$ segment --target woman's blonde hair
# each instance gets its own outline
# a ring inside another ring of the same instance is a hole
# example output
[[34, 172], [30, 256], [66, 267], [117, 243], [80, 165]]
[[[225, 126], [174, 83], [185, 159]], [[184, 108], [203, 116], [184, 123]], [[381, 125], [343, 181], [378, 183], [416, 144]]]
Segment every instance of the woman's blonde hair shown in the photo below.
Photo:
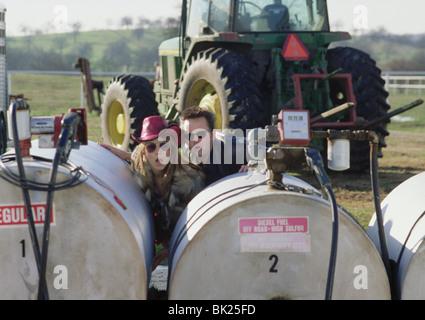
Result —
[[[150, 142], [145, 142], [141, 143], [136, 152], [134, 160], [132, 162], [133, 169], [136, 170], [145, 177], [150, 189], [155, 190], [160, 199], [166, 201], [170, 194], [173, 181], [173, 177], [176, 170], [183, 170], [186, 174], [187, 172], [186, 168], [181, 164], [181, 157], [180, 153], [177, 154], [178, 158], [177, 164], [169, 163], [167, 165], [164, 169], [164, 174], [161, 185], [155, 185], [155, 181], [151, 181], [150, 175], [147, 173], [146, 166], [147, 160], [145, 155], [146, 149], [146, 145]], [[189, 162], [189, 166], [198, 170], [203, 170], [198, 166]]]

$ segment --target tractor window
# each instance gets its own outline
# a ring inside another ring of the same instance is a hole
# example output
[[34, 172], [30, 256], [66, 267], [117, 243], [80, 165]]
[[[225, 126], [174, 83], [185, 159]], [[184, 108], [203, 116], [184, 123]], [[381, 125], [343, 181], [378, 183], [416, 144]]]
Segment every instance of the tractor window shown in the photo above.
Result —
[[230, 31], [230, 18], [231, 0], [192, 0], [188, 19], [187, 34], [190, 37], [196, 37], [202, 34], [208, 33], [208, 30], [220, 32], [226, 31]]
[[251, 1], [239, 0], [238, 5], [238, 13], [235, 27], [237, 32], [269, 32], [302, 31], [329, 31], [329, 27], [328, 20], [326, 2], [325, 0], [263, 0]]
[[188, 15], [187, 35], [192, 38], [199, 36], [202, 32], [202, 28], [206, 27], [208, 24], [209, 0], [191, 0], [190, 13], [189, 11]]
[[210, 17], [210, 27], [214, 30], [220, 32], [225, 31], [229, 31], [230, 19], [230, 13], [229, 11], [231, 7], [230, 4], [230, 0], [211, 0]]

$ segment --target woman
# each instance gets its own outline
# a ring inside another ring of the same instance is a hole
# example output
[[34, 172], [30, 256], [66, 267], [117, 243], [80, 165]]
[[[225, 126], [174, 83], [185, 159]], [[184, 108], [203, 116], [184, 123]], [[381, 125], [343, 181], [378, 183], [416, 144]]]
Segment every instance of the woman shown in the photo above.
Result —
[[[154, 219], [156, 238], [156, 243], [163, 245], [164, 249], [156, 254], [154, 261], [153, 270], [168, 256], [169, 241], [173, 230], [181, 214], [186, 206], [205, 186], [205, 176], [200, 167], [193, 164], [181, 164], [179, 152], [177, 152], [178, 161], [169, 162], [171, 148], [178, 149], [178, 143], [173, 144], [173, 139], [170, 139], [166, 142], [159, 142], [158, 137], [162, 131], [169, 128], [166, 120], [160, 116], [152, 116], [144, 119], [141, 135], [139, 138], [133, 137], [139, 144], [132, 153], [123, 151], [113, 147], [100, 143], [99, 144], [125, 160], [131, 160], [131, 165], [135, 172], [138, 183], [145, 194], [151, 206], [154, 215]], [[181, 130], [176, 126], [170, 128], [179, 134]], [[168, 151], [161, 150], [166, 149], [165, 145], [168, 145]]]

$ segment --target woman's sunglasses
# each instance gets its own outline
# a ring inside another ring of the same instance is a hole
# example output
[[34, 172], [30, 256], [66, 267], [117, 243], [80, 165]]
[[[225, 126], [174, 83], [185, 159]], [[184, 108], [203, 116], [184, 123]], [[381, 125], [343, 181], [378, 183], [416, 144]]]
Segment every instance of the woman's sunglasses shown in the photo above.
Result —
[[[150, 143], [146, 145], [146, 150], [150, 153], [156, 152], [154, 151], [156, 150], [158, 145], [155, 143]], [[159, 143], [159, 148], [163, 147], [166, 143], [167, 142], [163, 142]]]

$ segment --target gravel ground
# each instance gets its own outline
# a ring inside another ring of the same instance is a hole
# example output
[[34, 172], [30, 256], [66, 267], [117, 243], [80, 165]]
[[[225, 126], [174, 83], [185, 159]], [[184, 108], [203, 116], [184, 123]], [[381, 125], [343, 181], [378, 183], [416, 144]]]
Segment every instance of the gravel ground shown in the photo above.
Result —
[[166, 265], [160, 265], [152, 272], [149, 286], [148, 299], [153, 300], [166, 300], [167, 298], [167, 284], [168, 270], [168, 266]]

